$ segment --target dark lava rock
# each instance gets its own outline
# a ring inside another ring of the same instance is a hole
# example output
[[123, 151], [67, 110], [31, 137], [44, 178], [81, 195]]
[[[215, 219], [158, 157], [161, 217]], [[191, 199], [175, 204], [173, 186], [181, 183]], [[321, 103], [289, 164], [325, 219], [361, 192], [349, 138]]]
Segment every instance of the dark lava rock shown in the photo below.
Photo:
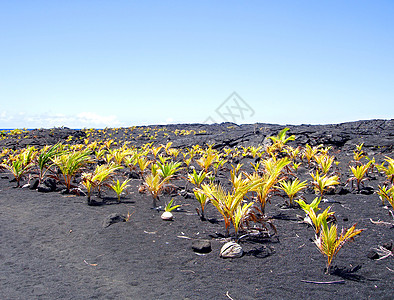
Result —
[[379, 259], [379, 255], [375, 250], [371, 250], [367, 255], [367, 256], [369, 259], [373, 259], [374, 260]]
[[337, 194], [341, 195], [345, 195], [350, 193], [352, 192], [348, 189], [344, 187], [340, 187], [337, 192]]
[[108, 227], [113, 224], [120, 222], [126, 222], [126, 216], [123, 215], [118, 213], [114, 213], [112, 214], [111, 214], [104, 219], [102, 227], [103, 226], [104, 228]]
[[374, 193], [374, 188], [370, 186], [366, 186], [368, 187], [364, 187], [360, 189], [359, 193], [365, 195], [370, 195]]
[[192, 243], [192, 247], [193, 251], [197, 252], [198, 253], [208, 253], [212, 251], [211, 244], [212, 243], [208, 240], [194, 240]]
[[182, 190], [179, 192], [179, 196], [180, 195], [186, 199], [190, 199], [194, 197], [194, 193], [191, 193], [186, 190]]
[[138, 173], [134, 171], [133, 172], [129, 172], [125, 175], [127, 175], [129, 179], [140, 179], [140, 177], [139, 173]]
[[38, 192], [47, 193], [52, 192], [52, 189], [44, 184], [42, 183], [38, 185], [37, 190]]
[[34, 190], [38, 188], [39, 183], [39, 179], [36, 179], [31, 181], [29, 189]]
[[46, 186], [52, 190], [50, 191], [55, 191], [56, 189], [56, 180], [55, 180], [51, 178], [48, 178], [44, 180], [43, 183]]
[[393, 243], [391, 242], [386, 242], [388, 243], [384, 243], [382, 246], [388, 250], [391, 251], [393, 250]]

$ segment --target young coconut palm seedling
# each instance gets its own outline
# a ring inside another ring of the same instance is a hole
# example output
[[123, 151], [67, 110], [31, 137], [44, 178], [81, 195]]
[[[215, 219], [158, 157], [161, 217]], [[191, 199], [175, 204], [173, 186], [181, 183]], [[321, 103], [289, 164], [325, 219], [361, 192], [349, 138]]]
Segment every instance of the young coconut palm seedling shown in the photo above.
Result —
[[116, 179], [118, 180], [111, 185], [110, 186], [112, 189], [117, 195], [118, 202], [120, 202], [120, 200], [122, 193], [126, 190], [129, 185], [127, 184], [130, 180], [131, 179], [127, 179], [122, 182], [124, 183], [120, 183], [119, 179]]
[[193, 170], [193, 174], [188, 173], [188, 181], [195, 185], [199, 188], [200, 187], [202, 183], [205, 178], [210, 175], [210, 171], [209, 173], [207, 173], [203, 170], [201, 170], [198, 174], [197, 172], [194, 168]]
[[172, 162], [174, 161], [165, 162], [163, 163], [158, 161], [156, 164], [157, 164], [159, 172], [160, 172], [163, 178], [171, 178], [176, 175], [175, 174], [175, 173], [182, 169], [181, 166], [181, 162]]
[[295, 140], [295, 135], [292, 135], [288, 137], [286, 137], [286, 132], [291, 129], [289, 128], [284, 128], [279, 132], [277, 136], [272, 136], [268, 137], [273, 143], [273, 145], [276, 145], [276, 149], [281, 152], [283, 148], [287, 142]]
[[71, 183], [76, 174], [81, 171], [81, 169], [87, 165], [87, 164], [92, 162], [89, 154], [90, 150], [83, 150], [85, 151], [80, 151], [66, 152], [56, 156], [52, 160], [57, 167], [63, 176], [64, 183], [68, 192], [71, 188]]
[[203, 156], [202, 156], [197, 160], [196, 161], [199, 166], [207, 173], [209, 168], [214, 162], [217, 158], [217, 153], [213, 150], [210, 148], [208, 148]]
[[220, 158], [221, 155], [219, 154], [213, 163], [212, 167], [213, 165], [214, 174], [217, 175], [219, 169], [223, 168], [223, 166], [227, 161], [226, 159]]
[[283, 181], [279, 182], [279, 184], [278, 188], [282, 190], [286, 193], [289, 198], [289, 202], [287, 206], [292, 207], [294, 206], [293, 200], [297, 193], [306, 188], [307, 186], [307, 182], [306, 180], [302, 182], [297, 178], [293, 179], [295, 180], [289, 181]]
[[308, 144], [306, 144], [303, 153], [302, 157], [307, 159], [308, 165], [310, 165], [314, 156], [318, 153], [319, 148], [323, 147], [323, 145], [321, 144], [317, 146], [312, 147]]
[[182, 206], [180, 205], [173, 205], [174, 198], [173, 200], [172, 198], [166, 206], [165, 205], [165, 210], [161, 216], [162, 220], [170, 221], [173, 220], [173, 216], [172, 211]]
[[350, 165], [350, 169], [353, 174], [353, 177], [349, 178], [347, 181], [347, 182], [351, 181], [353, 186], [353, 181], [356, 181], [357, 191], [360, 191], [360, 185], [366, 180], [368, 180], [368, 178], [364, 178], [371, 164], [371, 162], [370, 160], [367, 164], [354, 167]]
[[360, 163], [361, 158], [365, 157], [365, 154], [363, 150], [362, 149], [362, 148], [364, 144], [365, 143], [360, 143], [362, 144], [356, 145], [356, 150], [353, 151], [354, 154], [353, 157], [354, 162], [359, 163]]
[[252, 158], [256, 158], [256, 156], [261, 157], [262, 153], [262, 152], [259, 151], [263, 149], [263, 146], [253, 147], [255, 146], [250, 146], [249, 149], [250, 155], [251, 153]]
[[318, 165], [318, 169], [324, 173], [322, 174], [328, 174], [329, 171], [335, 158], [334, 156], [330, 156], [325, 154], [318, 154], [320, 155], [315, 155], [314, 158]]
[[[206, 195], [210, 201], [224, 218], [226, 234], [229, 235], [229, 229], [231, 222], [238, 231], [239, 225], [233, 222], [244, 218], [235, 217], [236, 211], [241, 204], [244, 197], [248, 192], [256, 188], [261, 185], [262, 179], [250, 181], [244, 181], [244, 183], [237, 188], [232, 190], [231, 192], [226, 192], [220, 184], [216, 185], [217, 184], [202, 184], [200, 189], [198, 191]], [[246, 213], [246, 210], [240, 210], [243, 211]]]
[[205, 207], [208, 201], [208, 199], [207, 195], [202, 192], [203, 191], [198, 188], [194, 188], [193, 191], [196, 198], [200, 205], [201, 210], [197, 208], [196, 209], [197, 213], [202, 221], [204, 221], [206, 220], [205, 215]]
[[334, 214], [335, 213], [330, 211], [331, 207], [327, 207], [321, 214], [317, 214], [317, 211], [321, 209], [318, 206], [321, 200], [321, 197], [316, 197], [312, 202], [311, 204], [307, 204], [302, 200], [296, 200], [296, 201], [304, 211], [306, 213], [306, 217], [304, 218], [304, 222], [310, 225], [314, 228], [316, 237], [316, 239], [321, 229], [323, 219], [326, 220], [330, 217], [331, 217], [335, 220]]
[[326, 274], [330, 274], [330, 267], [334, 258], [342, 247], [349, 241], [352, 241], [356, 235], [360, 234], [364, 229], [356, 229], [356, 224], [346, 230], [342, 229], [339, 237], [337, 234], [337, 227], [334, 223], [329, 227], [326, 219], [323, 218], [321, 221], [321, 229], [318, 238], [314, 241], [319, 250], [323, 255], [327, 256], [326, 269]]
[[39, 170], [39, 181], [41, 182], [43, 179], [46, 173], [49, 169], [52, 163], [52, 159], [62, 151], [63, 145], [60, 143], [58, 143], [52, 146], [44, 146], [40, 151], [38, 156], [37, 157], [37, 163]]
[[156, 147], [152, 146], [151, 149], [150, 149], [156, 160], [157, 156], [161, 150], [161, 148], [162, 150], [164, 146], [162, 145], [160, 145]]
[[394, 186], [392, 186], [389, 188], [386, 186], [380, 186], [379, 184], [377, 193], [382, 201], [382, 205], [385, 205], [385, 200], [387, 200], [389, 202], [393, 209], [394, 209]]
[[112, 176], [116, 170], [124, 168], [118, 165], [113, 162], [109, 163], [111, 164], [97, 165], [95, 169], [92, 173], [82, 173], [82, 177], [81, 181], [82, 185], [84, 185], [87, 190], [87, 200], [89, 205], [91, 202], [91, 194], [94, 189], [98, 187], [98, 194], [101, 198], [101, 187], [107, 183], [105, 182], [112, 178]]
[[[391, 157], [386, 156], [385, 162], [384, 162], [380, 165], [376, 165], [376, 169], [377, 168], [379, 172], [381, 172], [385, 173], [386, 176], [388, 181], [393, 185], [394, 185], [394, 159], [390, 158]], [[384, 164], [386, 161], [388, 164], [387, 168], [386, 166], [385, 168]]]
[[161, 174], [158, 172], [154, 175], [151, 173], [147, 176], [145, 178], [144, 184], [147, 188], [151, 194], [153, 199], [153, 208], [157, 208], [157, 200], [159, 200], [159, 195], [165, 186], [165, 185], [170, 178], [171, 177], [162, 178]]
[[169, 156], [174, 158], [175, 159], [177, 158], [180, 152], [180, 149], [173, 148], [169, 148], [167, 151], [167, 153]]
[[11, 156], [1, 164], [0, 165], [1, 168], [4, 168], [11, 172], [15, 178], [17, 184], [16, 187], [20, 187], [20, 181], [25, 174], [29, 172], [34, 165], [33, 160], [34, 155], [33, 148], [29, 147], [31, 148], [22, 149], [20, 153], [14, 156]]
[[314, 185], [315, 193], [320, 195], [321, 197], [328, 189], [333, 188], [334, 185], [338, 185], [339, 183], [339, 176], [335, 175], [329, 177], [326, 174], [322, 176], [320, 175], [318, 170], [317, 169], [316, 174], [310, 173], [313, 179], [312, 183], [313, 187]]
[[294, 148], [290, 146], [285, 146], [285, 148], [281, 151], [285, 153], [286, 153], [289, 158], [293, 161], [295, 161], [298, 157], [299, 153], [300, 155], [301, 148], [300, 146], [296, 148]]
[[314, 227], [316, 232], [318, 232], [319, 229], [320, 231], [320, 227], [318, 226], [315, 227], [315, 224], [310, 216], [310, 214], [313, 212], [316, 216], [317, 211], [321, 209], [317, 206], [319, 205], [322, 198], [320, 197], [315, 197], [315, 199], [309, 204], [307, 204], [304, 200], [300, 199], [299, 200], [295, 200], [295, 202], [299, 204], [299, 205], [303, 210], [306, 214], [306, 216], [303, 221], [309, 224]]
[[140, 174], [142, 179], [143, 178], [144, 172], [152, 162], [151, 160], [147, 160], [149, 159], [145, 156], [140, 156], [137, 158], [137, 162], [140, 169]]

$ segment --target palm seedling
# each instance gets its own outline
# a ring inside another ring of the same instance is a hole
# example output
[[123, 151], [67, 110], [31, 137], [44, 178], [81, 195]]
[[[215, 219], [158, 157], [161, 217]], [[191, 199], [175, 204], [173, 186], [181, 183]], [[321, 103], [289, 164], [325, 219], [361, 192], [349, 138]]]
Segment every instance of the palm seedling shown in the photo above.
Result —
[[116, 148], [118, 149], [111, 149], [109, 150], [109, 154], [110, 160], [109, 158], [108, 162], [113, 161], [118, 165], [122, 165], [122, 163], [125, 157], [128, 153], [124, 149], [120, 148]]
[[376, 165], [376, 166], [380, 173], [381, 172], [385, 173], [386, 176], [388, 181], [393, 185], [394, 185], [394, 159], [387, 156], [386, 157], [385, 162], [389, 163], [387, 167], [384, 166], [384, 162], [380, 165]]
[[258, 162], [254, 163], [250, 162], [250, 164], [252, 167], [255, 173], [259, 173], [260, 164], [261, 164], [259, 160]]
[[112, 145], [114, 142], [114, 140], [113, 139], [109, 139], [109, 140], [104, 141], [104, 145], [108, 151], [109, 150], [110, 150]]
[[319, 155], [315, 155], [314, 158], [318, 165], [319, 171], [320, 169], [323, 173], [324, 174], [328, 174], [329, 171], [335, 158], [334, 156], [330, 156], [325, 154], [321, 154]]
[[189, 167], [191, 163], [193, 158], [187, 154], [186, 154], [188, 157], [185, 156], [183, 162], [184, 160], [184, 162], [187, 167]]
[[[207, 185], [209, 184], [202, 184], [201, 187], [198, 191], [206, 195], [209, 200], [223, 217], [224, 218], [226, 234], [229, 235], [229, 229], [231, 222], [236, 230], [236, 236], [238, 233], [239, 224], [234, 224], [234, 221], [241, 220], [244, 216], [235, 217], [236, 212], [242, 201], [245, 195], [250, 191], [257, 188], [261, 183], [263, 179], [258, 179], [258, 180], [246, 182], [230, 192], [226, 192], [220, 184], [216, 185], [216, 184]], [[240, 210], [245, 213], [248, 210]]]
[[157, 156], [160, 151], [164, 146], [162, 145], [160, 145], [156, 147], [152, 146], [151, 149], [150, 149], [155, 158], [155, 160]]
[[100, 160], [100, 159], [104, 158], [107, 153], [107, 149], [103, 148], [105, 147], [100, 147], [99, 149], [94, 152], [96, 160]]
[[294, 148], [290, 146], [286, 146], [282, 151], [282, 152], [286, 153], [289, 158], [294, 161], [296, 160], [301, 150], [301, 147]]
[[317, 197], [309, 204], [306, 203], [302, 200], [295, 200], [300, 206], [304, 211], [306, 214], [306, 216], [303, 221], [309, 224], [314, 228], [316, 236], [318, 235], [321, 229], [322, 222], [323, 218], [325, 221], [329, 217], [333, 216], [334, 214], [335, 213], [330, 211], [331, 207], [327, 207], [321, 214], [317, 214], [318, 210], [321, 210], [318, 206], [321, 200], [321, 197]]
[[166, 205], [164, 210], [165, 210], [163, 214], [161, 216], [162, 219], [165, 220], [169, 221], [173, 220], [173, 216], [172, 211], [182, 206], [180, 205], [173, 205], [173, 203], [174, 199], [171, 199]]
[[165, 212], [170, 212], [182, 206], [180, 205], [173, 205], [173, 203], [174, 199], [171, 199], [167, 204], [165, 207]]
[[131, 179], [127, 179], [122, 182], [124, 183], [120, 183], [119, 179], [116, 179], [118, 180], [111, 185], [110, 186], [115, 193], [117, 194], [118, 202], [120, 202], [120, 200], [122, 193], [126, 190], [129, 185], [127, 184], [130, 180]]
[[320, 148], [324, 146], [322, 144], [317, 146], [312, 147], [308, 144], [306, 144], [303, 153], [303, 158], [304, 156], [307, 160], [309, 166], [310, 165], [313, 158], [317, 153], [319, 149]]
[[293, 161], [292, 165], [291, 166], [296, 173], [301, 164], [301, 162], [297, 163]]
[[164, 179], [167, 178], [172, 178], [175, 174], [177, 172], [183, 168], [181, 168], [181, 164], [180, 162], [176, 162], [171, 161], [167, 162], [163, 162], [165, 163], [157, 162], [158, 169]]
[[324, 155], [328, 155], [328, 153], [332, 148], [332, 146], [327, 146], [329, 147], [320, 148], [319, 150], [320, 154]]
[[236, 189], [249, 180], [244, 178], [244, 174], [243, 172], [239, 173], [242, 164], [237, 164], [237, 166], [232, 166], [233, 168], [234, 169], [230, 170], [230, 181], [232, 184], [233, 189]]
[[282, 170], [288, 166], [291, 162], [287, 157], [279, 159], [278, 160], [275, 156], [268, 159], [262, 160], [261, 163], [264, 169], [265, 173], [270, 174], [268, 175], [274, 174], [279, 175], [282, 171]]
[[207, 195], [203, 193], [200, 189], [196, 188], [194, 188], [193, 191], [197, 201], [200, 203], [201, 211], [197, 208], [196, 209], [197, 213], [202, 221], [206, 220], [205, 219], [205, 207], [208, 201], [208, 199]]
[[394, 186], [392, 186], [389, 188], [386, 186], [380, 186], [379, 184], [377, 193], [382, 201], [382, 204], [385, 205], [385, 200], [387, 200], [390, 204], [394, 210]]
[[257, 200], [260, 205], [259, 214], [264, 215], [265, 211], [265, 207], [270, 198], [271, 194], [276, 190], [275, 185], [284, 179], [282, 175], [282, 170], [290, 161], [286, 158], [278, 160], [271, 158], [270, 159], [261, 161], [264, 167], [264, 172], [262, 176], [258, 175], [256, 172], [251, 175], [246, 175], [251, 182], [261, 179], [261, 184], [252, 189], [252, 191], [256, 192]]
[[174, 142], [169, 142], [165, 145], [163, 145], [163, 147], [167, 155], [170, 155], [168, 150], [170, 149], [173, 143]]
[[357, 190], [360, 191], [360, 185], [368, 178], [364, 178], [371, 164], [371, 162], [370, 160], [367, 164], [354, 167], [355, 166], [350, 166], [350, 169], [353, 175], [354, 176], [350, 178], [349, 177], [348, 182], [350, 181], [353, 182], [354, 179], [356, 182]]
[[348, 241], [352, 241], [356, 235], [360, 234], [364, 229], [356, 229], [356, 224], [346, 230], [342, 229], [339, 237], [337, 234], [337, 227], [334, 223], [329, 227], [327, 223], [327, 219], [322, 218], [321, 223], [321, 228], [320, 233], [316, 240], [314, 241], [319, 250], [323, 255], [327, 256], [326, 269], [326, 274], [330, 274], [330, 268], [332, 261], [339, 251]]
[[152, 162], [151, 160], [147, 160], [149, 159], [145, 156], [139, 156], [137, 159], [138, 167], [139, 165], [141, 177], [143, 177], [144, 172]]
[[225, 159], [221, 159], [219, 154], [216, 159], [213, 163], [213, 166], [214, 174], [217, 175], [219, 169], [223, 167], [223, 165], [228, 161]]
[[11, 156], [1, 164], [0, 163], [0, 167], [4, 168], [11, 172], [15, 178], [17, 184], [16, 187], [20, 187], [20, 181], [24, 175], [30, 171], [30, 169], [35, 165], [32, 161], [32, 149], [24, 149], [18, 154], [14, 156]]
[[307, 187], [307, 183], [306, 181], [300, 182], [301, 181], [297, 178], [291, 181], [281, 181], [279, 184], [279, 188], [285, 192], [289, 198], [289, 203], [287, 204], [291, 207], [293, 207], [293, 200], [297, 193], [306, 188]]
[[279, 151], [281, 151], [287, 142], [295, 140], [295, 135], [292, 135], [288, 137], [286, 137], [286, 132], [290, 129], [288, 128], [284, 128], [279, 132], [277, 136], [272, 136], [268, 137], [273, 143], [273, 144], [277, 146], [276, 149]]
[[180, 150], [180, 149], [173, 148], [169, 148], [168, 150], [167, 148], [167, 154], [172, 157], [175, 158], [177, 158], [178, 154], [179, 156]]
[[124, 167], [120, 166], [113, 162], [110, 162], [112, 163], [101, 165], [97, 165], [93, 173], [83, 173], [82, 176], [82, 184], [87, 188], [88, 192], [88, 201], [90, 201], [91, 192], [93, 188], [98, 188], [98, 193], [100, 198], [101, 196], [101, 187], [106, 184], [107, 181], [111, 179], [115, 171], [120, 169]]
[[144, 184], [147, 188], [151, 194], [153, 199], [153, 208], [156, 208], [157, 206], [156, 204], [159, 199], [159, 195], [165, 186], [165, 185], [170, 178], [171, 177], [162, 178], [161, 174], [158, 172], [154, 175], [151, 173], [145, 177]]
[[359, 144], [361, 145], [356, 145], [356, 150], [353, 151], [354, 155], [353, 156], [353, 160], [358, 163], [360, 162], [361, 158], [363, 158], [365, 155], [364, 151], [362, 149], [364, 143]]
[[320, 194], [321, 197], [328, 189], [333, 188], [334, 185], [338, 185], [339, 183], [339, 178], [337, 175], [329, 176], [326, 174], [322, 176], [320, 175], [318, 170], [317, 169], [316, 174], [310, 173], [313, 179], [312, 184], [314, 186], [315, 192], [316, 194]]
[[201, 170], [198, 174], [197, 172], [194, 168], [193, 170], [193, 174], [188, 174], [188, 181], [190, 182], [198, 187], [200, 187], [204, 179], [208, 176], [209, 176], [210, 172], [208, 173], [207, 173], [203, 170]]
[[238, 239], [238, 235], [240, 227], [248, 213], [250, 208], [253, 204], [253, 202], [248, 202], [250, 203], [245, 203], [242, 205], [238, 205], [232, 215], [232, 220], [231, 220], [234, 227], [236, 239]]
[[37, 163], [39, 170], [39, 180], [40, 182], [44, 179], [45, 174], [50, 167], [50, 164], [52, 164], [52, 158], [53, 158], [62, 151], [63, 145], [60, 143], [58, 143], [52, 146], [44, 146], [37, 157]]
[[200, 157], [200, 159], [196, 160], [197, 164], [207, 173], [209, 168], [213, 163], [217, 157], [217, 153], [212, 150], [213, 149], [208, 148], [206, 152], [203, 156]]
[[63, 176], [64, 183], [67, 190], [71, 190], [71, 183], [76, 174], [81, 171], [81, 169], [91, 162], [91, 159], [89, 155], [89, 150], [83, 150], [85, 151], [80, 151], [66, 152], [55, 156], [52, 160], [59, 170]]
[[249, 151], [252, 156], [252, 158], [255, 158], [257, 156], [261, 157], [262, 152], [261, 154], [260, 150], [264, 147], [262, 146], [257, 147], [251, 146], [249, 147]]

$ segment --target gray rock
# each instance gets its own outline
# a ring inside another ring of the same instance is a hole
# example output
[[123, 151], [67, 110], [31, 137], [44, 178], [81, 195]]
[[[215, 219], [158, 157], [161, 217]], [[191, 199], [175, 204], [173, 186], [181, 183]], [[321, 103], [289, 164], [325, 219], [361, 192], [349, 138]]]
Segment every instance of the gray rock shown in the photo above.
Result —
[[37, 191], [40, 192], [44, 193], [48, 193], [52, 191], [52, 189], [44, 184], [39, 184], [37, 188]]
[[30, 185], [29, 189], [34, 190], [38, 188], [39, 183], [39, 179], [34, 179], [36, 180], [32, 180], [30, 183]]
[[192, 247], [193, 251], [200, 253], [208, 253], [212, 251], [211, 244], [212, 243], [208, 240], [194, 240], [192, 243]]

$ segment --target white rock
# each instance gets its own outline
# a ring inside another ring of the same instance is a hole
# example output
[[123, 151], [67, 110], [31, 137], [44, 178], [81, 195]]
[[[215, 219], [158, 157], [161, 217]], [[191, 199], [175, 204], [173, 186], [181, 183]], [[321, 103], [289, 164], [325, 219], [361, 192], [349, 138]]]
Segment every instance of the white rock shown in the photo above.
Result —
[[161, 215], [161, 219], [164, 220], [169, 221], [173, 220], [173, 214], [170, 212], [166, 211]]
[[230, 242], [228, 242], [223, 245], [220, 252], [220, 257], [225, 258], [238, 258], [242, 256], [243, 254], [243, 250], [241, 246], [239, 244], [232, 241]]

